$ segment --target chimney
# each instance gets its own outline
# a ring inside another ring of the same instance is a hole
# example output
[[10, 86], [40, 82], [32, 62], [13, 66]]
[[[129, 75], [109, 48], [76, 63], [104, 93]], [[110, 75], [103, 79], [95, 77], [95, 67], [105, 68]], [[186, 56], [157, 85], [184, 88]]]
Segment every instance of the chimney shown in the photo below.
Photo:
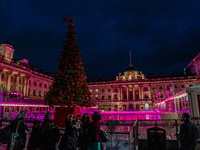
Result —
[[147, 75], [147, 79], [148, 78], [154, 77], [154, 74], [152, 73], [148, 73]]
[[92, 76], [91, 81], [95, 81], [93, 77]]
[[96, 81], [100, 81], [100, 78], [98, 77], [96, 77]]
[[113, 80], [116, 80], [116, 76], [113, 76]]
[[42, 73], [43, 75], [44, 72], [41, 68], [40, 73]]
[[163, 77], [163, 72], [160, 72], [159, 75], [161, 77]]
[[102, 81], [105, 81], [105, 77], [102, 77]]
[[177, 72], [175, 70], [172, 75], [175, 76], [177, 76]]
[[36, 70], [36, 66], [31, 66], [31, 70], [37, 71]]

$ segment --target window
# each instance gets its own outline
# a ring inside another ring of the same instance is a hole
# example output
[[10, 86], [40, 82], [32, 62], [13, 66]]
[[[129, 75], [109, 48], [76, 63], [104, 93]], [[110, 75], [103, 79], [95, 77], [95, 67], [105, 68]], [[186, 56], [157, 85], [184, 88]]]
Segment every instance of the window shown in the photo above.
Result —
[[98, 92], [98, 89], [96, 89], [96, 92]]
[[19, 112], [19, 107], [16, 107], [15, 112]]
[[25, 107], [25, 111], [27, 112], [28, 111], [28, 107]]
[[159, 89], [162, 89], [162, 86], [159, 86]]
[[20, 86], [18, 91], [21, 91], [21, 87]]
[[130, 88], [130, 91], [132, 91], [132, 88]]
[[155, 90], [155, 87], [152, 87], [152, 90]]
[[185, 88], [185, 85], [181, 85], [182, 88]]
[[36, 111], [36, 107], [33, 107], [33, 111]]
[[33, 96], [36, 96], [36, 90], [34, 88], [33, 92]]
[[44, 92], [44, 96], [46, 96], [47, 92], [45, 90]]
[[29, 80], [29, 87], [31, 84], [31, 80]]
[[90, 89], [90, 92], [92, 92], [92, 89]]
[[114, 89], [114, 92], [117, 92], [117, 89]]
[[35, 81], [34, 83], [35, 87], [37, 85]]
[[111, 95], [110, 96], [109, 94], [108, 99], [111, 100]]
[[98, 100], [98, 95], [96, 95], [96, 100]]
[[4, 79], [5, 78], [5, 74], [3, 73], [2, 72], [1, 78]]
[[39, 86], [42, 87], [42, 83], [40, 83]]
[[177, 85], [173, 86], [176, 88], [177, 88]]
[[12, 85], [10, 85], [10, 90], [12, 90]]
[[13, 76], [11, 76], [11, 82], [13, 80]]
[[189, 85], [190, 88], [192, 85]]
[[29, 96], [30, 94], [30, 89], [29, 87], [28, 94]]
[[41, 98], [41, 91], [39, 91], [39, 95]]
[[108, 91], [111, 91], [109, 88]]
[[45, 83], [44, 85], [45, 89], [47, 86]]
[[21, 78], [19, 78], [19, 83], [21, 83]]
[[102, 100], [104, 100], [104, 96], [102, 96]]
[[106, 90], [102, 89], [102, 93], [103, 92]]
[[29, 107], [29, 111], [32, 111], [32, 107]]

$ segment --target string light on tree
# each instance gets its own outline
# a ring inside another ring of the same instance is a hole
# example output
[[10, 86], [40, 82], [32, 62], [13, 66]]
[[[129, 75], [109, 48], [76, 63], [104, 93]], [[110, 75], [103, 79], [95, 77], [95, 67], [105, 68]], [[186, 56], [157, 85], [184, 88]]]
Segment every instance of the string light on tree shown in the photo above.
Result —
[[84, 106], [89, 107], [93, 106], [92, 105], [92, 101], [90, 97], [90, 93], [86, 85], [86, 78], [83, 65], [80, 54], [79, 48], [76, 41], [76, 35], [74, 31], [75, 27], [73, 22], [75, 18], [69, 19], [71, 18], [66, 18], [62, 20], [64, 21], [62, 22], [70, 22], [69, 26], [67, 30], [66, 39], [63, 45], [63, 47], [54, 79], [54, 81], [50, 89], [45, 98], [45, 104], [49, 104], [51, 106], [55, 105], [68, 106], [76, 106], [78, 105], [84, 107]]

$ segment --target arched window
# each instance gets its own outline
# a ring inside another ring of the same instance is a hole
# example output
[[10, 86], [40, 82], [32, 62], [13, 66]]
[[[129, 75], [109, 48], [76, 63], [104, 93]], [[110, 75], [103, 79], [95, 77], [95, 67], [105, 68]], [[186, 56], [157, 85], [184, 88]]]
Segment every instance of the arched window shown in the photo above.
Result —
[[133, 110], [133, 104], [129, 104], [129, 108], [127, 109]]
[[123, 106], [124, 111], [125, 110], [127, 109], [127, 105], [125, 103]]
[[148, 110], [149, 108], [149, 104], [147, 102], [145, 105], [145, 109]]
[[109, 105], [109, 112], [111, 109], [111, 105]]
[[136, 109], [139, 109], [139, 104], [136, 104]]
[[118, 105], [115, 105], [115, 109], [118, 109]]
[[105, 110], [105, 105], [103, 105], [102, 109]]

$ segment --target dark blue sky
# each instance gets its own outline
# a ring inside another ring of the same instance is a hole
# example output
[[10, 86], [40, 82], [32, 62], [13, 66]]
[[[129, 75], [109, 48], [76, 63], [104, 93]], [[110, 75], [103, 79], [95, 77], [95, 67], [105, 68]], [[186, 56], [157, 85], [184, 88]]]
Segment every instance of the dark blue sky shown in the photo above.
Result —
[[75, 17], [75, 30], [77, 38], [77, 42], [81, 52], [82, 59], [87, 77], [106, 77], [106, 79], [110, 79], [115, 76], [120, 72], [124, 72], [129, 65], [129, 51], [132, 51], [132, 61], [134, 66], [145, 73], [153, 73], [157, 76], [160, 71], [167, 75], [171, 75], [173, 71], [182, 72], [184, 67], [200, 52], [200, 1], [196, 0], [188, 0], [186, 1], [178, 0], [124, 0], [59, 0], [4, 0], [0, 6], [0, 42], [6, 41], [6, 37], [9, 36], [9, 41], [15, 50], [14, 59], [28, 59], [30, 65], [36, 65], [38, 72], [41, 68], [46, 72], [55, 72], [64, 42], [68, 24], [63, 22], [63, 18], [70, 17]]

